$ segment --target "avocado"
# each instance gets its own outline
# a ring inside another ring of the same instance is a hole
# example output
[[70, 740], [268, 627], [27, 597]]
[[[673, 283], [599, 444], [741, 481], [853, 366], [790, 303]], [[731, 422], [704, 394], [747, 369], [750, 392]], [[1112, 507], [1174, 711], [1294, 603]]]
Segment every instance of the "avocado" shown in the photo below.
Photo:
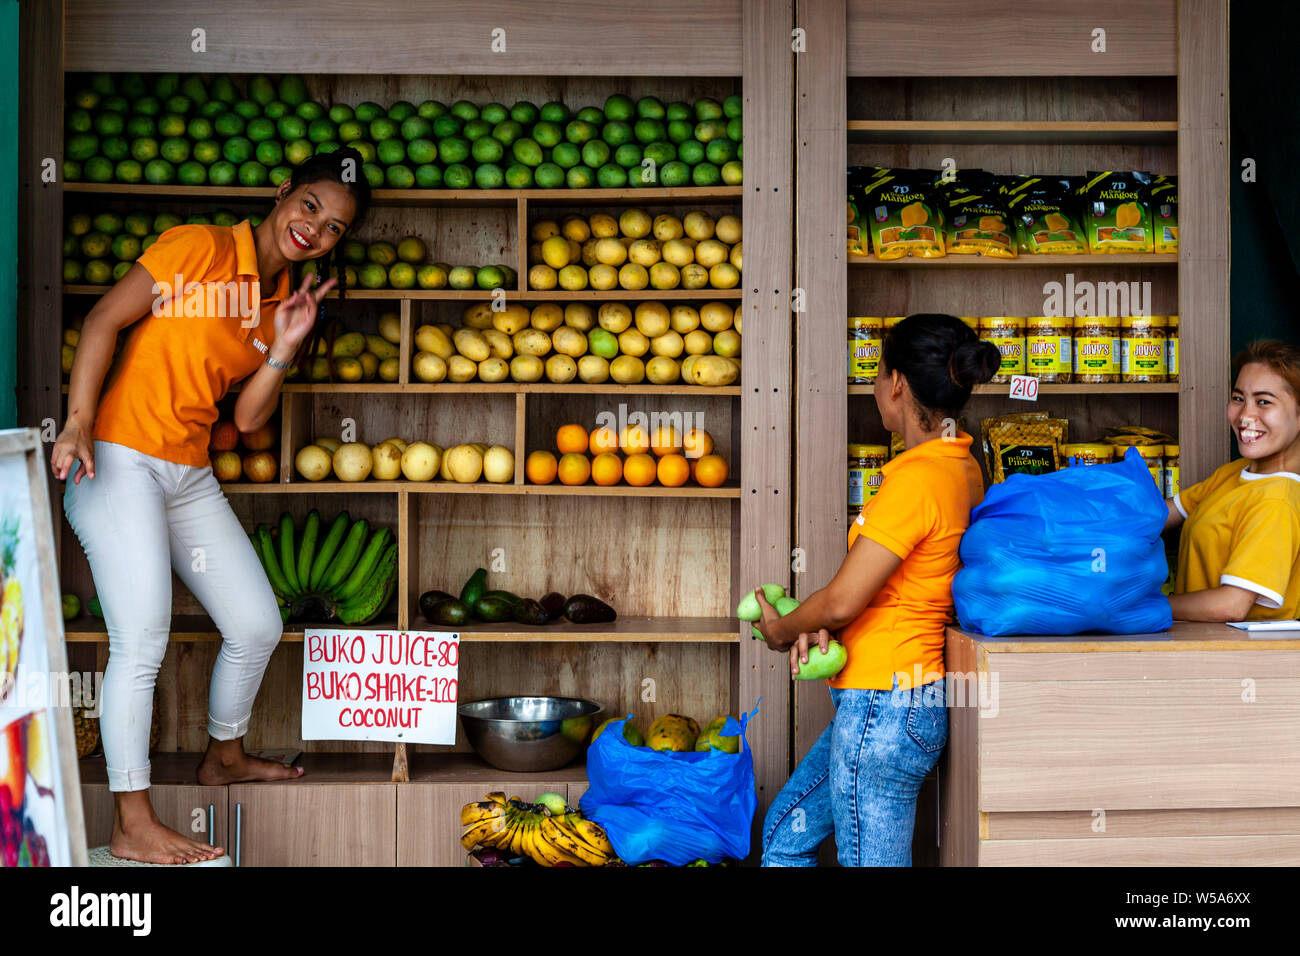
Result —
[[541, 626], [548, 624], [550, 619], [540, 603], [531, 599], [525, 599], [518, 602], [514, 607], [514, 620], [520, 624]]
[[465, 583], [459, 596], [459, 600], [468, 607], [473, 608], [486, 589], [486, 582], [487, 570], [483, 568], [478, 568]]
[[102, 619], [104, 615], [103, 614], [100, 602], [96, 594], [86, 604], [87, 609], [92, 616]]
[[447, 592], [439, 590], [429, 590], [420, 595], [419, 600], [419, 606], [421, 614], [428, 618], [431, 609], [441, 602], [448, 600], [455, 600], [455, 596]]
[[593, 596], [582, 594], [571, 596], [564, 608], [564, 616], [574, 624], [596, 624], [613, 622], [616, 618], [616, 611], [611, 607]]
[[508, 622], [512, 619], [515, 609], [515, 605], [504, 598], [481, 596], [473, 606], [473, 613], [479, 619], [488, 623]]
[[520, 603], [522, 599], [517, 595], [505, 590], [497, 589], [484, 591], [481, 597], [489, 597], [498, 598], [509, 601], [512, 605]]
[[565, 606], [565, 596], [557, 592], [550, 592], [540, 599], [540, 605], [546, 613], [548, 621], [557, 619], [563, 615]]
[[468, 622], [470, 615], [469, 608], [457, 599], [449, 597], [438, 601], [426, 609], [421, 598], [422, 612], [428, 621], [436, 625], [459, 626]]

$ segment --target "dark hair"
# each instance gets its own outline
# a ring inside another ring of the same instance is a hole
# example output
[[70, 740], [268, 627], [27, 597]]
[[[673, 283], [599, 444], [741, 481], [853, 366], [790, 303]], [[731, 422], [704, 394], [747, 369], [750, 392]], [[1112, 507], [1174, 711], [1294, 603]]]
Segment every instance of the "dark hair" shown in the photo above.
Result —
[[1246, 348], [1235, 356], [1233, 363], [1234, 379], [1246, 364], [1259, 363], [1267, 366], [1280, 375], [1287, 383], [1295, 398], [1300, 399], [1300, 348], [1277, 340], [1256, 340], [1249, 343]]
[[996, 345], [979, 339], [975, 331], [953, 315], [925, 313], [908, 316], [887, 333], [882, 346], [882, 371], [897, 371], [907, 379], [912, 394], [920, 406], [924, 427], [932, 427], [928, 413], [955, 418], [966, 404], [975, 385], [986, 382], [999, 370], [1002, 355]]
[[[369, 183], [363, 171], [364, 159], [359, 151], [348, 145], [335, 150], [315, 154], [293, 168], [288, 181], [290, 191], [306, 185], [326, 180], [336, 182], [348, 189], [354, 199], [355, 211], [347, 230], [355, 229], [365, 218], [372, 200]], [[314, 260], [317, 286], [332, 275], [336, 278], [339, 297], [330, 310], [336, 319], [341, 310], [341, 301], [347, 294], [346, 267], [335, 254], [338, 247], [337, 242], [335, 247]], [[333, 340], [337, 323], [330, 322], [326, 331], [326, 302], [322, 300], [316, 323], [295, 354], [293, 364], [298, 365], [314, 356], [319, 341], [324, 337], [328, 340], [327, 355], [332, 353]], [[329, 381], [333, 382], [333, 364], [330, 363]]]

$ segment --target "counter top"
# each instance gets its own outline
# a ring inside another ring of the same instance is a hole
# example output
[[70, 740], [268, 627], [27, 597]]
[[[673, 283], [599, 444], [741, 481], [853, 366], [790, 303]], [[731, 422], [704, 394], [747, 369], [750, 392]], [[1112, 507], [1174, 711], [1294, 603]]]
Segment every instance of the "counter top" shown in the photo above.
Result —
[[1059, 636], [1031, 635], [992, 637], [951, 627], [947, 631], [948, 641], [967, 639], [985, 653], [1046, 653], [1182, 651], [1300, 650], [1300, 630], [1265, 632], [1256, 632], [1257, 636], [1224, 624], [1180, 621], [1164, 632], [1146, 634], [1118, 635], [1093, 633]]

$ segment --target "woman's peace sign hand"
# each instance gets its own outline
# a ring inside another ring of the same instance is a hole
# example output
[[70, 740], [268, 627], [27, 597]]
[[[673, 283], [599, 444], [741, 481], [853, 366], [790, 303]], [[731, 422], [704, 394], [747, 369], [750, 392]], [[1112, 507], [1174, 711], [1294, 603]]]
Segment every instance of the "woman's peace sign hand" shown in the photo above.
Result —
[[287, 360], [311, 331], [318, 313], [319, 303], [338, 282], [332, 277], [313, 289], [313, 276], [306, 276], [298, 290], [277, 308], [274, 318], [276, 341]]

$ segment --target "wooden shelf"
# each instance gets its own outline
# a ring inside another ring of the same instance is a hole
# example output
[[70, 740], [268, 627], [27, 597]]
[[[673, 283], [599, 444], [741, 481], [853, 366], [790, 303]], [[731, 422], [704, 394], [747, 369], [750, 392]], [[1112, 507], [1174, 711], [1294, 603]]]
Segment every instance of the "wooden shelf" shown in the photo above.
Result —
[[[744, 292], [741, 288], [687, 290], [683, 289], [659, 290], [648, 289], [637, 291], [623, 290], [504, 290], [506, 301], [633, 301], [666, 299], [673, 300], [740, 300]], [[493, 290], [349, 289], [346, 298], [353, 301], [403, 300], [444, 301], [491, 301], [494, 296]], [[87, 284], [65, 284], [62, 289], [65, 295], [103, 295], [112, 288], [112, 284], [99, 285]], [[332, 291], [325, 297], [337, 300], [338, 292]]]
[[539, 394], [694, 395], [699, 397], [740, 396], [740, 386], [709, 387], [679, 383], [670, 385], [570, 384], [501, 382], [497, 383], [469, 382], [465, 383], [412, 383], [408, 384], [388, 383], [291, 383], [283, 386], [282, 391], [292, 393], [356, 394], [408, 393], [451, 395], [478, 394]]
[[[1180, 383], [1138, 383], [1064, 384], [1046, 383], [1039, 386], [1039, 395], [1099, 395], [1114, 396], [1164, 394], [1178, 396]], [[1007, 398], [1010, 386], [1006, 384], [982, 384], [974, 387], [973, 395], [999, 395]], [[850, 384], [847, 391], [850, 396], [873, 396], [874, 385]]]
[[907, 144], [1002, 145], [1025, 144], [1077, 145], [1175, 145], [1178, 131], [1178, 121], [1095, 121], [1073, 122], [1045, 121], [939, 121], [917, 120], [849, 120], [847, 124], [848, 142], [856, 144]]
[[[205, 614], [172, 615], [170, 641], [184, 643], [219, 641], [221, 637], [211, 619]], [[65, 622], [65, 637], [69, 643], [105, 643], [108, 639], [104, 621], [84, 613], [75, 619]], [[331, 627], [329, 622], [314, 624], [306, 622], [293, 622], [285, 626], [281, 643], [302, 643], [307, 627]], [[365, 625], [365, 629], [394, 629], [398, 626], [395, 616], [387, 615]]]
[[221, 487], [226, 494], [263, 494], [394, 493], [400, 491], [420, 493], [457, 494], [560, 495], [709, 498], [740, 498], [740, 489], [737, 484], [711, 488], [695, 485], [667, 487], [656, 484], [642, 487], [621, 484], [612, 486], [551, 484], [547, 485], [479, 482], [463, 484], [449, 481], [418, 482], [405, 480], [381, 481], [368, 479], [360, 482], [345, 482], [334, 480], [260, 483], [236, 482], [222, 483]]
[[955, 269], [978, 268], [1058, 268], [1064, 266], [1122, 267], [1127, 266], [1178, 266], [1177, 254], [1151, 254], [1022, 255], [1014, 259], [1001, 259], [975, 255], [952, 255], [936, 258], [903, 257], [898, 259], [881, 261], [873, 255], [863, 256], [850, 255], [847, 262], [851, 266], [863, 266], [875, 268], [944, 268]]

